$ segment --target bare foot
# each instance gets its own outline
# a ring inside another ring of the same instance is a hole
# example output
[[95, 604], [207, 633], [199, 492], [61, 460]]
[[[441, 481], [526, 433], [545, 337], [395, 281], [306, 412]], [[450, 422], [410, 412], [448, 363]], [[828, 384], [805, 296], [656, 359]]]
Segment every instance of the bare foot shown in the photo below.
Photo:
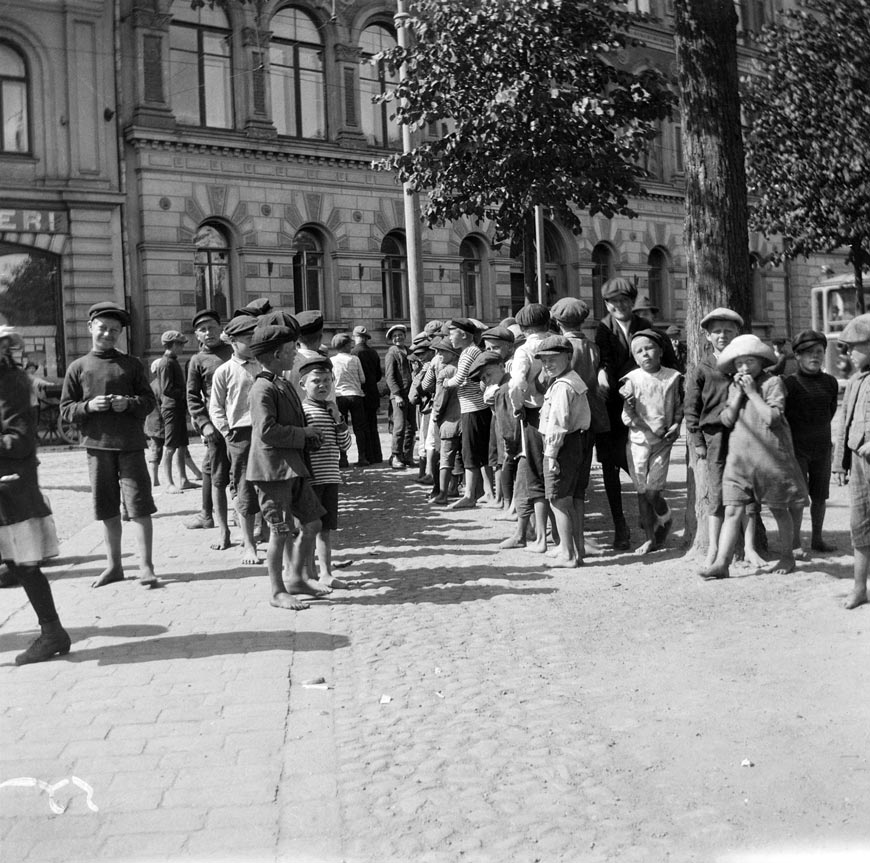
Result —
[[812, 540], [811, 545], [812, 550], [826, 553], [833, 552], [837, 550], [836, 546], [830, 544], [819, 538]]
[[526, 546], [526, 550], [542, 554], [546, 552], [547, 546], [546, 537], [541, 539], [537, 539]]
[[745, 551], [744, 556], [744, 561], [748, 564], [755, 567], [765, 567], [767, 563], [766, 559], [759, 554], [758, 552], [753, 550], [754, 551]]
[[241, 563], [243, 565], [258, 565], [260, 562], [257, 552], [256, 547], [253, 547], [245, 545], [242, 550]]
[[433, 505], [446, 505], [449, 503], [449, 499], [446, 493], [442, 493], [432, 498], [428, 501]]
[[174, 495], [181, 493], [181, 489], [171, 482], [166, 488], [166, 493]]
[[221, 536], [220, 541], [210, 544], [209, 548], [213, 550], [225, 550], [232, 547], [229, 530], [228, 530]]
[[455, 510], [459, 510], [476, 508], [476, 502], [470, 498], [466, 497], [462, 497], [450, 505], [448, 509]]
[[548, 565], [552, 568], [576, 568], [582, 565], [582, 561], [578, 560], [576, 557], [567, 555], [561, 553], [556, 555], [552, 563]]
[[308, 581], [302, 580], [303, 581], [291, 582], [286, 585], [288, 594], [309, 596], [313, 598], [323, 598], [327, 596], [331, 593], [331, 588], [327, 587], [317, 587]]
[[856, 608], [868, 602], [868, 598], [866, 588], [855, 588], [844, 605], [847, 610], [850, 610]]
[[810, 560], [810, 554], [807, 550], [800, 547], [792, 549], [792, 554], [795, 560], [806, 561]]
[[525, 548], [526, 546], [526, 540], [522, 537], [514, 535], [502, 541], [498, 547], [502, 549]]
[[281, 608], [289, 610], [304, 610], [310, 608], [309, 604], [295, 599], [289, 593], [279, 593], [272, 596], [270, 601], [270, 605], [277, 608]]
[[321, 576], [318, 580], [319, 584], [332, 589], [348, 589], [348, 584], [341, 580], [332, 576]]
[[715, 564], [700, 570], [699, 576], [706, 580], [725, 579], [730, 577], [730, 572], [728, 567], [724, 565], [716, 566]]
[[767, 572], [775, 574], [785, 574], [793, 572], [795, 568], [795, 558], [790, 554], [783, 554], [779, 560], [765, 568]]
[[139, 584], [144, 587], [151, 589], [162, 587], [163, 583], [157, 578], [152, 568], [140, 568], [140, 573], [138, 579]]
[[516, 522], [518, 519], [516, 513], [507, 512], [507, 513], [501, 515], [495, 516], [493, 520], [497, 521], [512, 522]]
[[187, 490], [199, 488], [200, 487], [186, 478], [181, 482], [181, 490]]
[[644, 555], [648, 554], [653, 551], [658, 550], [657, 546], [653, 540], [648, 540], [642, 544], [642, 545], [635, 549], [635, 553], [640, 555]]
[[107, 567], [96, 580], [92, 582], [91, 587], [95, 588], [107, 585], [116, 582], [123, 581], [125, 577], [122, 568]]
[[496, 498], [485, 501], [484, 505], [488, 507], [488, 508], [503, 509], [504, 505], [503, 499]]

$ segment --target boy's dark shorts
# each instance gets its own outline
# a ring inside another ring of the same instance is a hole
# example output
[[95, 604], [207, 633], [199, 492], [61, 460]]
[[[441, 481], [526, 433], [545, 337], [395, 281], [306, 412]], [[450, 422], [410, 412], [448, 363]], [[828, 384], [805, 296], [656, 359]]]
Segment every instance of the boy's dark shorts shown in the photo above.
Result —
[[462, 456], [465, 469], [482, 468], [488, 464], [490, 431], [492, 415], [492, 410], [488, 407], [484, 409], [462, 414], [461, 419], [462, 441]]
[[265, 521], [271, 526], [286, 524], [292, 528], [294, 517], [303, 525], [318, 520], [324, 515], [325, 511], [307, 478], [296, 477], [291, 479], [278, 481], [258, 481], [252, 484], [256, 489], [259, 501], [259, 507]]
[[161, 411], [164, 427], [165, 447], [175, 449], [188, 446], [189, 441], [187, 427], [187, 414], [184, 407], [163, 407]]
[[143, 518], [152, 515], [156, 510], [151, 491], [151, 483], [143, 450], [121, 451], [87, 449], [87, 460], [96, 520], [104, 521], [120, 516], [122, 498], [129, 518]]
[[584, 446], [586, 435], [578, 431], [566, 435], [557, 459], [560, 470], [558, 474], [549, 469], [545, 458], [543, 472], [546, 498], [550, 500], [569, 497], [583, 499], [588, 485], [591, 463], [591, 447]]
[[811, 500], [827, 500], [829, 496], [832, 467], [832, 446], [824, 450], [818, 450], [812, 453], [794, 450], [799, 467], [807, 482]]
[[448, 468], [453, 469], [456, 463], [457, 457], [460, 453], [461, 447], [461, 439], [458, 435], [457, 437], [445, 438], [440, 439], [440, 451], [439, 455], [440, 461], [440, 469]]
[[531, 516], [534, 511], [534, 501], [546, 498], [546, 493], [543, 463], [543, 437], [536, 427], [525, 425], [523, 430], [525, 441], [526, 458], [519, 459], [514, 489], [514, 497], [518, 516], [525, 517]]
[[314, 492], [325, 512], [321, 517], [321, 526], [323, 530], [336, 530], [338, 527], [338, 517], [339, 483], [326, 483], [311, 486]]
[[226, 446], [230, 461], [230, 472], [231, 484], [235, 491], [235, 507], [240, 516], [247, 517], [256, 515], [260, 510], [257, 491], [251, 481], [246, 479], [246, 471], [251, 442], [252, 430], [251, 426], [241, 428], [231, 429], [226, 440]]
[[225, 439], [219, 432], [215, 431], [214, 435], [207, 439], [207, 455], [212, 485], [219, 488], [226, 488], [230, 483], [231, 469], [230, 460]]

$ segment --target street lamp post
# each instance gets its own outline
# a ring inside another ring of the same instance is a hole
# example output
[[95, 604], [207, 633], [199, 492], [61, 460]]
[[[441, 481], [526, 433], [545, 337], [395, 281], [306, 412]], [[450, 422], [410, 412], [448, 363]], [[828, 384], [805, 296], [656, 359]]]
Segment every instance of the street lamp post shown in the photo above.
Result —
[[[405, 182], [403, 186], [409, 300], [409, 314], [412, 336], [424, 329], [423, 271], [421, 250], [422, 238], [419, 204], [417, 193], [411, 191], [409, 183]], [[404, 9], [404, 0], [397, 0], [397, 11], [394, 17], [399, 46], [404, 49], [408, 48], [407, 20], [409, 15]], [[409, 153], [412, 149], [410, 126], [402, 124], [403, 153]], [[399, 71], [400, 81], [405, 81], [407, 73], [406, 66], [403, 62]]]

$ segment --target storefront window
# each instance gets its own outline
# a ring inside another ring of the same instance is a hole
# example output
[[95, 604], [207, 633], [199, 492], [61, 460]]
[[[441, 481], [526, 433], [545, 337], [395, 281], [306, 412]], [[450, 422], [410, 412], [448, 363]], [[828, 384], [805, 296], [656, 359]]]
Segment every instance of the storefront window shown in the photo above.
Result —
[[197, 233], [194, 242], [196, 247], [195, 256], [195, 298], [196, 310], [211, 308], [217, 311], [222, 318], [226, 318], [231, 292], [230, 287], [229, 244], [225, 236], [217, 227], [210, 225], [203, 225]]

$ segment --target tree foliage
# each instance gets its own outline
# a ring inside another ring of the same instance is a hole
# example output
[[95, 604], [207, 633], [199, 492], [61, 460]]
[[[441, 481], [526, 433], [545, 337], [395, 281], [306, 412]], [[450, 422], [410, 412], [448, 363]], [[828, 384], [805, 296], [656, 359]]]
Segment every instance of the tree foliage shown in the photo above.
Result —
[[861, 265], [870, 253], [870, 150], [870, 0], [804, 0], [803, 8], [786, 13], [759, 35], [761, 54], [757, 72], [745, 80], [745, 103], [749, 111], [750, 126], [746, 137], [748, 189], [757, 198], [750, 211], [750, 226], [767, 234], [779, 233], [788, 238], [785, 252], [789, 257], [848, 247], [860, 285]]
[[23, 255], [22, 260], [7, 273], [0, 285], [0, 315], [17, 326], [53, 325], [57, 323], [56, 269], [52, 258], [40, 255]]
[[518, 237], [529, 212], [540, 203], [565, 225], [580, 231], [577, 209], [607, 215], [630, 214], [629, 197], [643, 194], [638, 159], [657, 132], [657, 121], [669, 115], [673, 97], [656, 71], [633, 74], [617, 67], [615, 53], [627, 47], [628, 12], [607, 0], [415, 0], [409, 22], [413, 35], [408, 51], [398, 47], [383, 56], [394, 70], [407, 61], [407, 78], [384, 97], [393, 102], [398, 122], [423, 130], [446, 121], [448, 134], [421, 140], [409, 154], [396, 154], [378, 164], [383, 169], [395, 169], [400, 180], [425, 195], [422, 216], [430, 226], [465, 217], [494, 220], [497, 237]]

